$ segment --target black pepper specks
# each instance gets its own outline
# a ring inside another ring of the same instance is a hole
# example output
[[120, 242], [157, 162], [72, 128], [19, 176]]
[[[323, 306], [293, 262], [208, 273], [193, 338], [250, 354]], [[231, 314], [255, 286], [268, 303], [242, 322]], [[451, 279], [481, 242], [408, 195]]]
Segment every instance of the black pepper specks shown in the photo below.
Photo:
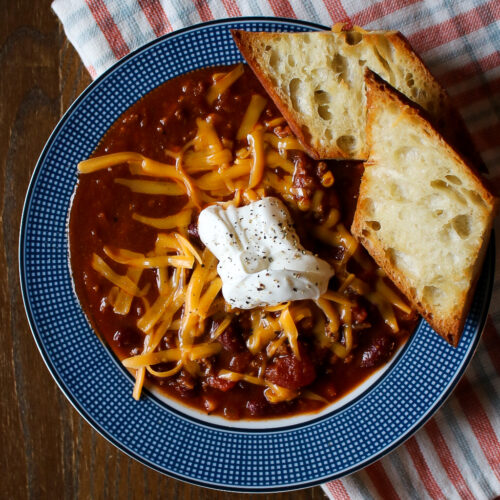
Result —
[[[207, 208], [211, 213], [206, 220], [205, 231], [199, 231], [203, 241], [219, 260], [218, 272], [223, 282], [223, 294], [227, 302], [236, 308], [248, 309], [258, 306], [305, 298], [316, 298], [322, 293], [324, 280], [331, 277], [332, 270], [329, 265], [306, 250], [301, 245], [289, 215], [281, 201], [275, 198], [269, 197], [242, 207], [213, 205]], [[207, 242], [201, 235], [204, 232], [207, 237]]]

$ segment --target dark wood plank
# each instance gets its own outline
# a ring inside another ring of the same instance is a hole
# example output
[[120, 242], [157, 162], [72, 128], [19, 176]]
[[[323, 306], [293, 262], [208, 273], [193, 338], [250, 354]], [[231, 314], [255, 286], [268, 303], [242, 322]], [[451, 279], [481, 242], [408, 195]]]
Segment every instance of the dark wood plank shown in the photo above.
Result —
[[1, 213], [0, 238], [3, 250], [0, 256], [0, 311], [1, 331], [0, 370], [2, 392], [0, 398], [0, 439], [3, 445], [0, 455], [0, 469], [2, 473], [2, 498], [88, 498], [125, 499], [129, 498], [230, 499], [320, 499], [325, 498], [320, 488], [273, 495], [252, 495], [230, 494], [193, 486], [164, 476], [142, 465], [119, 451], [91, 428], [72, 407], [53, 381], [38, 352], [29, 330], [20, 295], [17, 258], [19, 225], [24, 198], [30, 176], [45, 142], [62, 114], [91, 80], [73, 48], [68, 42], [57, 19], [50, 9], [50, 1], [12, 0], [5, 3], [0, 21], [0, 120], [2, 127], [0, 138], [0, 191]]

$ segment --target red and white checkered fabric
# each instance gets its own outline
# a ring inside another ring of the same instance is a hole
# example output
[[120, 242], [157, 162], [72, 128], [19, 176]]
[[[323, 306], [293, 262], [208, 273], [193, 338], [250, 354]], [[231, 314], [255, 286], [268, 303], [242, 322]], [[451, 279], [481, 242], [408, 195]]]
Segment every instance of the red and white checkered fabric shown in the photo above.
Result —
[[[368, 29], [397, 29], [406, 36], [437, 78], [444, 84], [464, 118], [475, 142], [490, 170], [492, 185], [500, 191], [500, 0], [192, 0], [55, 0], [51, 6], [62, 22], [68, 38], [75, 47], [92, 77], [96, 77], [120, 58], [153, 38], [189, 25], [214, 19], [241, 16], [277, 16], [302, 19], [328, 25], [341, 21], [359, 25]], [[322, 486], [329, 497], [337, 499], [407, 499], [491, 499], [500, 494], [500, 305], [496, 305], [500, 281], [497, 276], [490, 318], [477, 352], [466, 374], [446, 404], [417, 434], [389, 455], [361, 471]]]

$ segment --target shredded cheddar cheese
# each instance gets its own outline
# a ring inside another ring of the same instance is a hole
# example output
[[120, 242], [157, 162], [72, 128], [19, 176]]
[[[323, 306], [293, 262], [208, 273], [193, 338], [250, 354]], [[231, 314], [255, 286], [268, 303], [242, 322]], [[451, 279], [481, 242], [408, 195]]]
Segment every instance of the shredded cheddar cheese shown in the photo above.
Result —
[[[194, 263], [194, 255], [168, 256], [146, 256], [122, 249], [112, 249], [106, 246], [102, 249], [104, 249], [105, 254], [116, 262], [125, 265], [138, 268], [158, 268], [168, 266], [192, 268]], [[134, 255], [130, 255], [132, 252]]]
[[259, 184], [263, 176], [265, 164], [265, 158], [263, 136], [263, 129], [259, 128], [249, 133], [247, 137], [252, 153], [252, 162], [248, 187], [253, 188]]
[[211, 336], [212, 340], [216, 340], [227, 328], [230, 324], [232, 320], [232, 316], [227, 316], [220, 324], [212, 334]]
[[322, 298], [335, 302], [342, 305], [351, 307], [354, 305], [352, 301], [348, 300], [342, 293], [333, 291], [334, 290], [328, 290], [324, 295], [323, 293]]
[[264, 136], [264, 140], [268, 143], [272, 145], [275, 149], [279, 151], [281, 156], [286, 150], [296, 150], [305, 151], [305, 150], [301, 143], [293, 136], [289, 136], [282, 138], [279, 137], [274, 134], [266, 133]]
[[371, 292], [365, 295], [366, 298], [377, 307], [384, 321], [392, 330], [395, 333], [399, 332], [399, 328], [397, 320], [392, 306], [390, 302], [385, 299], [380, 293], [375, 292]]
[[411, 314], [411, 308], [385, 283], [382, 278], [378, 278], [376, 285], [376, 291], [382, 295], [383, 297], [393, 305], [398, 308], [402, 311], [407, 314]]
[[[297, 183], [297, 155], [290, 151], [306, 151], [294, 135], [283, 136], [285, 122], [283, 118], [264, 119], [268, 98], [253, 93], [234, 137], [222, 137], [218, 132], [218, 117], [215, 112], [195, 118], [196, 129], [171, 150], [161, 150], [162, 162], [133, 151], [108, 154], [80, 162], [77, 170], [82, 174], [91, 174], [100, 170], [116, 168], [120, 176], [112, 182], [130, 191], [120, 191], [136, 200], [144, 197], [132, 195], [179, 197], [171, 206], [177, 208], [182, 200], [185, 204], [162, 217], [153, 217], [132, 211], [131, 216], [134, 221], [157, 229], [154, 246], [143, 253], [116, 247], [113, 241], [92, 256], [92, 268], [109, 283], [102, 306], [112, 308], [113, 313], [122, 316], [138, 314], [134, 324], [144, 337], [142, 353], [121, 360], [124, 366], [135, 373], [134, 398], [139, 400], [147, 374], [164, 379], [187, 373], [196, 378], [212, 369], [210, 358], [219, 354], [228, 336], [224, 334], [242, 312], [225, 302], [222, 292], [222, 281], [217, 272], [217, 260], [206, 247], [202, 252], [191, 236], [191, 222], [196, 222], [199, 211], [210, 204], [217, 203], [224, 207], [245, 205], [270, 195], [279, 196], [292, 206], [292, 211], [310, 212], [311, 232], [316, 239], [332, 247], [341, 247], [340, 257], [329, 259], [337, 274], [328, 290], [316, 300], [300, 301], [255, 308], [251, 314], [251, 331], [245, 338], [247, 350], [255, 357], [246, 374], [221, 369], [216, 377], [235, 382], [241, 381], [261, 386], [268, 401], [274, 403], [289, 401], [299, 396], [322, 403], [329, 402], [324, 396], [306, 389], [292, 390], [277, 385], [266, 379], [266, 368], [285, 353], [301, 360], [301, 337], [305, 329], [315, 345], [331, 350], [330, 356], [345, 364], [351, 360], [357, 337], [354, 332], [368, 326], [353, 321], [359, 303], [356, 296], [362, 296], [377, 308], [384, 321], [395, 334], [400, 330], [394, 308], [411, 315], [411, 309], [379, 273], [376, 279], [361, 280], [351, 269], [351, 265], [372, 273], [376, 268], [343, 224], [340, 211], [331, 203], [326, 190], [336, 182], [332, 172], [316, 173], [316, 191]], [[231, 71], [215, 75], [204, 97], [209, 104], [215, 103], [245, 72], [241, 63]], [[336, 32], [342, 31], [344, 25], [340, 22], [331, 29]], [[139, 298], [140, 307], [131, 307], [135, 297]], [[168, 364], [163, 371], [157, 365]]]
[[327, 300], [323, 298], [319, 298], [316, 302], [318, 306], [324, 313], [328, 321], [328, 329], [333, 333], [337, 332], [339, 328], [340, 324], [339, 316], [337, 311], [333, 305]]
[[198, 314], [203, 320], [207, 317], [210, 307], [222, 287], [222, 280], [218, 277], [210, 282], [206, 291], [200, 299], [198, 307]]
[[173, 215], [160, 218], [156, 218], [144, 216], [134, 213], [132, 214], [132, 218], [137, 221], [142, 223], [162, 230], [188, 226], [190, 224], [192, 216], [192, 209], [185, 209], [183, 211]]
[[160, 181], [150, 181], [138, 179], [129, 179], [117, 178], [114, 182], [125, 186], [135, 193], [158, 195], [177, 196], [184, 195], [186, 192], [179, 184]]
[[301, 359], [298, 343], [298, 332], [295, 324], [288, 308], [285, 308], [281, 313], [279, 318], [279, 322], [286, 336], [294, 354], [300, 361], [300, 357]]
[[127, 368], [138, 369], [150, 365], [155, 365], [161, 363], [176, 362], [180, 360], [183, 354], [187, 356], [187, 359], [192, 361], [212, 356], [220, 352], [222, 346], [217, 343], [202, 343], [183, 350], [179, 349], [170, 349], [161, 351], [151, 352], [127, 358], [121, 362]]
[[217, 79], [207, 92], [206, 99], [209, 104], [211, 104], [225, 92], [236, 80], [242, 76], [244, 72], [244, 68], [242, 64], [240, 64], [235, 68], [226, 74], [221, 78]]
[[243, 381], [251, 383], [251, 384], [267, 386], [264, 392], [265, 397], [271, 402], [278, 403], [276, 402], [288, 401], [295, 398], [298, 395], [295, 391], [279, 386], [268, 381], [267, 380], [252, 376], [229, 371], [230, 370], [220, 370], [218, 377], [233, 381]]
[[[249, 174], [252, 168], [252, 164], [249, 160], [244, 160], [229, 167], [221, 172], [217, 171], [208, 173], [198, 178], [194, 182], [199, 188], [205, 190], [217, 190], [225, 187], [224, 181], [238, 178]], [[223, 193], [227, 195], [227, 188]]]
[[241, 140], [247, 137], [257, 123], [261, 114], [265, 108], [267, 101], [264, 97], [258, 94], [253, 94], [251, 99], [239, 128], [236, 135], [236, 140]]
[[[133, 298], [133, 295], [126, 292], [122, 289], [117, 289], [118, 292], [115, 300], [113, 304], [113, 310], [115, 314], [123, 315], [127, 315], [129, 313]], [[142, 274], [142, 268], [129, 268], [126, 275], [136, 286], [139, 281]]]
[[163, 314], [172, 301], [172, 295], [166, 296], [160, 295], [150, 308], [147, 311], [137, 322], [137, 327], [144, 332], [148, 332], [152, 330]]
[[266, 155], [267, 164], [270, 168], [274, 168], [278, 167], [287, 173], [293, 175], [295, 168], [294, 164], [289, 160], [288, 160], [273, 150], [269, 150]]
[[118, 153], [115, 153], [89, 159], [83, 161], [78, 164], [78, 171], [83, 174], [91, 173], [100, 170], [113, 167], [122, 164], [134, 162], [140, 164], [144, 158], [140, 153], [126, 152], [122, 152]]
[[127, 275], [120, 275], [111, 269], [101, 257], [94, 253], [93, 255], [92, 264], [93, 269], [119, 288], [131, 295], [136, 296], [142, 296], [143, 292], [138, 287]]
[[202, 258], [201, 257], [199, 253], [193, 245], [185, 237], [178, 233], [175, 233], [175, 237], [178, 241], [184, 253], [195, 258], [199, 264], [203, 264]]
[[214, 167], [218, 167], [224, 165], [228, 165], [232, 160], [232, 152], [228, 149], [223, 149], [214, 153], [206, 153], [202, 151], [188, 151], [184, 156], [184, 164], [187, 172], [190, 174], [214, 170]]

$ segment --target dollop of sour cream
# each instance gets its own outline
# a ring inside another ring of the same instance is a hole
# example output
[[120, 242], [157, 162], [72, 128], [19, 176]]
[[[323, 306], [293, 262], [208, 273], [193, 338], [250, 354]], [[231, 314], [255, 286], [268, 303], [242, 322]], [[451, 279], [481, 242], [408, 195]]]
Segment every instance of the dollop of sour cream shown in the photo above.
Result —
[[219, 260], [217, 271], [223, 282], [222, 291], [224, 298], [231, 306], [243, 309], [249, 309], [259, 306], [273, 305], [292, 300], [316, 299], [326, 292], [329, 280], [334, 274], [332, 267], [326, 262], [304, 249], [299, 240], [286, 207], [278, 198], [267, 197], [238, 208], [231, 206], [225, 209], [219, 205], [213, 205], [203, 210], [199, 215], [198, 229], [201, 240]]

